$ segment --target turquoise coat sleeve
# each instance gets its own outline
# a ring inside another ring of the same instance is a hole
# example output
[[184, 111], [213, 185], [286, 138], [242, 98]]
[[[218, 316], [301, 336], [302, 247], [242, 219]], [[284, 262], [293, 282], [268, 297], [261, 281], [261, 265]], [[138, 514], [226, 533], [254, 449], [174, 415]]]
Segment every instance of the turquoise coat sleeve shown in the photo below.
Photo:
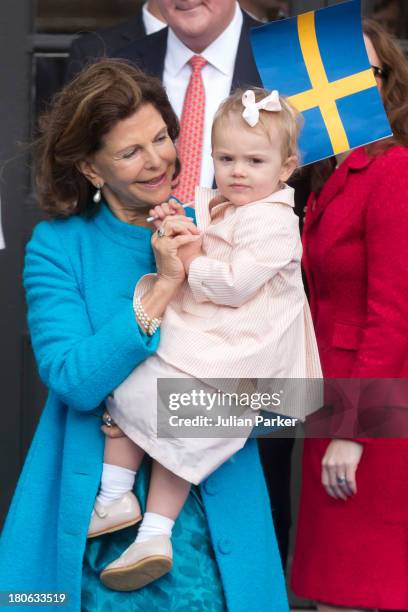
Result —
[[151, 338], [142, 333], [136, 322], [131, 299], [123, 299], [117, 313], [96, 331], [92, 327], [81, 291], [80, 282], [52, 222], [45, 222], [38, 225], [27, 247], [24, 272], [24, 283], [28, 308], [28, 321], [34, 351], [42, 380], [64, 403], [77, 410], [93, 410], [125, 379], [136, 366], [156, 351], [159, 340], [159, 331]]

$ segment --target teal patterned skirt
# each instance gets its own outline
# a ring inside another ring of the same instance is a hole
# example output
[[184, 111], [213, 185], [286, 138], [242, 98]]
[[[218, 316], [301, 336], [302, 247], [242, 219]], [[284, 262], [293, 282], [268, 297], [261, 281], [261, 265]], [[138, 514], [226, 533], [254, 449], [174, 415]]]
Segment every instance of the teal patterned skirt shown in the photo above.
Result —
[[[99, 581], [99, 574], [106, 565], [118, 557], [134, 540], [137, 527], [130, 527], [114, 534], [108, 534], [88, 541], [84, 557], [81, 612], [226, 612], [226, 605], [219, 572], [211, 542], [206, 516], [198, 487], [192, 486], [190, 494], [174, 526], [172, 540], [174, 558], [172, 571], [158, 580], [137, 591], [127, 592], [119, 592], [108, 589]], [[150, 462], [146, 460], [139, 471], [135, 487], [135, 491], [143, 511], [145, 507], [150, 471]]]

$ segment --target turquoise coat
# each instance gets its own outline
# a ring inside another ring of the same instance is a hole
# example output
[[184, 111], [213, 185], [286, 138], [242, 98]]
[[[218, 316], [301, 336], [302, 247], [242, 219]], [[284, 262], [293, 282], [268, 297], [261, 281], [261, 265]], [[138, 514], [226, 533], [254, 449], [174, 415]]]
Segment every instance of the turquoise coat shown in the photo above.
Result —
[[[0, 591], [37, 592], [67, 591], [70, 601], [60, 609], [79, 611], [81, 606], [82, 567], [88, 523], [100, 480], [104, 439], [99, 428], [103, 400], [141, 362], [155, 351], [159, 341], [159, 331], [150, 339], [141, 333], [135, 321], [132, 305], [133, 288], [142, 274], [154, 271], [154, 259], [150, 246], [151, 230], [121, 223], [104, 204], [92, 218], [76, 217], [61, 221], [42, 222], [36, 228], [27, 249], [24, 282], [27, 294], [30, 332], [41, 378], [49, 389], [48, 399], [26, 460], [8, 515], [0, 542]], [[211, 475], [200, 487], [202, 499], [228, 610], [232, 612], [288, 612], [284, 580], [271, 517], [269, 503], [255, 440], [249, 440], [243, 449]], [[50, 606], [39, 606], [35, 609], [51, 610]]]

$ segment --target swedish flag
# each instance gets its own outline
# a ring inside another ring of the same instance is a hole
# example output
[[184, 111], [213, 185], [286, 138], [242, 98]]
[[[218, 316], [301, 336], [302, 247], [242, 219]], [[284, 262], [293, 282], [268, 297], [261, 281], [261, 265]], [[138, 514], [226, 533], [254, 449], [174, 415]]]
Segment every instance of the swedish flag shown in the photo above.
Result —
[[276, 89], [288, 98], [303, 115], [305, 123], [300, 140], [303, 165], [386, 137], [392, 134], [368, 60], [362, 34], [360, 0], [353, 1], [310, 12], [281, 21], [277, 21], [253, 30], [251, 36], [255, 59], [265, 88]]

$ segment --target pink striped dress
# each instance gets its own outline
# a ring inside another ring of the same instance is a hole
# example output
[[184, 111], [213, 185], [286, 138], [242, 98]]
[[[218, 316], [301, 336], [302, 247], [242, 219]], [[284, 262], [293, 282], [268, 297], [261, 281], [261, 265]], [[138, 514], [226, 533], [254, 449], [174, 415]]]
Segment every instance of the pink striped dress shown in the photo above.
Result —
[[[215, 433], [212, 438], [204, 426], [186, 438], [177, 437], [177, 429], [166, 438], [157, 436], [158, 411], [157, 378], [183, 378], [183, 391], [191, 378], [191, 390], [196, 387], [197, 378], [206, 389], [230, 392], [243, 388], [243, 379], [251, 379], [251, 388], [266, 390], [266, 380], [279, 379], [321, 378], [319, 356], [309, 309], [303, 286], [300, 263], [302, 250], [297, 217], [294, 212], [294, 190], [286, 185], [282, 189], [259, 201], [236, 207], [227, 202], [213, 207], [210, 213], [209, 202], [219, 192], [206, 188], [197, 188], [195, 201], [197, 224], [203, 235], [203, 254], [192, 262], [187, 280], [166, 310], [161, 327], [161, 338], [157, 353], [137, 367], [107, 400], [107, 406], [112, 416], [125, 433], [155, 459], [183, 478], [197, 484], [243, 446], [252, 426], [233, 430], [224, 437]], [[290, 406], [270, 407], [271, 411], [303, 419], [308, 411], [303, 401], [294, 406], [292, 401]], [[155, 275], [147, 275], [138, 282], [135, 293], [140, 298], [152, 285]], [[254, 418], [255, 410], [248, 408], [241, 413], [243, 418]], [[161, 419], [166, 409], [161, 403], [159, 413]], [[208, 416], [208, 409], [203, 407], [201, 415]], [[264, 379], [260, 387], [255, 382]]]

